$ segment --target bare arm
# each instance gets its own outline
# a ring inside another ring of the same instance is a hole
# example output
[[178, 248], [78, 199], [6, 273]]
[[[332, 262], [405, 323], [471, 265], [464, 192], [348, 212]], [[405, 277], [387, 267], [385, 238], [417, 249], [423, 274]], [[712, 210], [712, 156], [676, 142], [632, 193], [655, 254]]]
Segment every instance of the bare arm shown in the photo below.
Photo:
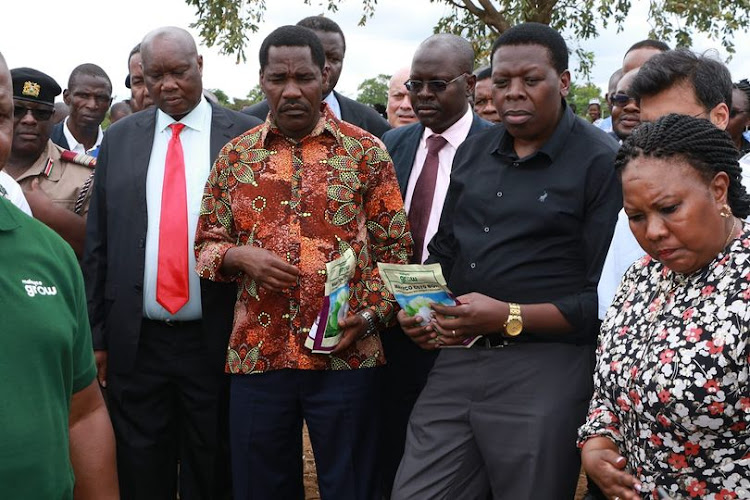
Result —
[[59, 234], [73, 249], [79, 258], [83, 255], [86, 229], [86, 223], [85, 218], [53, 203], [51, 199], [43, 192], [39, 185], [39, 181], [34, 179], [29, 189], [24, 190], [24, 193], [33, 213], [34, 217], [42, 222]]
[[116, 467], [114, 435], [106, 407], [96, 380], [94, 380], [89, 386], [73, 394], [70, 408], [69, 423], [70, 456], [75, 476], [75, 488], [74, 495], [76, 500], [98, 500], [119, 499], [119, 492]]

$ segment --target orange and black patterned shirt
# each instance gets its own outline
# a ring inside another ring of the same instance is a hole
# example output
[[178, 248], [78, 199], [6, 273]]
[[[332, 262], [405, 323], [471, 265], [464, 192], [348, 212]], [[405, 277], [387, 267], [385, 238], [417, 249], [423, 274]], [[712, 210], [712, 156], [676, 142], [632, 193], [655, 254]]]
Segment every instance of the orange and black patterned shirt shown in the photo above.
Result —
[[[321, 118], [313, 131], [299, 141], [284, 136], [269, 117], [265, 123], [248, 131], [225, 146], [213, 166], [202, 199], [195, 246], [198, 272], [201, 277], [217, 281], [238, 280], [238, 293], [233, 330], [228, 345], [226, 371], [235, 374], [259, 373], [279, 369], [349, 369], [378, 366], [385, 362], [379, 335], [364, 337], [341, 355], [313, 354], [304, 346], [304, 342], [322, 306], [325, 281], [325, 263], [339, 257], [351, 246], [357, 258], [355, 275], [351, 283], [350, 312], [373, 308], [382, 326], [392, 322], [396, 308], [395, 300], [383, 285], [375, 262], [407, 263], [412, 251], [412, 240], [391, 159], [380, 141], [362, 129], [336, 119], [326, 104], [321, 104]], [[299, 268], [301, 274], [295, 286], [283, 292], [273, 292], [260, 287], [247, 274], [227, 275], [220, 271], [227, 249], [241, 245], [254, 245], [273, 252]]]

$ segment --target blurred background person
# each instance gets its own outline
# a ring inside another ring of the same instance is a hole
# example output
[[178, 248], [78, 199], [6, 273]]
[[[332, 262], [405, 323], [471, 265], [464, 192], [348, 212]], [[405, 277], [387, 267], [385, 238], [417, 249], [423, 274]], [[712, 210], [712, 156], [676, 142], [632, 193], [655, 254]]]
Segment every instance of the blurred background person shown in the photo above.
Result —
[[473, 109], [481, 118], [494, 123], [499, 123], [501, 119], [493, 103], [492, 92], [491, 67], [487, 66], [478, 70], [474, 73], [477, 79], [474, 91], [473, 102]]
[[417, 122], [417, 118], [412, 107], [410, 97], [405, 85], [405, 82], [409, 79], [410, 67], [403, 67], [396, 71], [390, 80], [389, 85], [387, 105], [387, 119], [391, 127], [395, 128]]

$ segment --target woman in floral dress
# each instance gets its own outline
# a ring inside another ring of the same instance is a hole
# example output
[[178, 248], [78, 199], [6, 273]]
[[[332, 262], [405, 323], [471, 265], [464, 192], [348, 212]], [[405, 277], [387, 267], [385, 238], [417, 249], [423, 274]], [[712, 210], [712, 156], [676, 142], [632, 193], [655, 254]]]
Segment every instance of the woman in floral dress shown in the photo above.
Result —
[[626, 274], [602, 325], [595, 379], [595, 391], [586, 423], [579, 430], [583, 466], [590, 476], [610, 499], [627, 500], [642, 498], [701, 499], [750, 498], [750, 340], [750, 227], [741, 221], [750, 214], [750, 199], [740, 182], [741, 171], [736, 161], [737, 153], [728, 135], [706, 120], [680, 115], [671, 115], [639, 127], [621, 149], [614, 164], [622, 179], [625, 210], [635, 237], [648, 255], [634, 264]]

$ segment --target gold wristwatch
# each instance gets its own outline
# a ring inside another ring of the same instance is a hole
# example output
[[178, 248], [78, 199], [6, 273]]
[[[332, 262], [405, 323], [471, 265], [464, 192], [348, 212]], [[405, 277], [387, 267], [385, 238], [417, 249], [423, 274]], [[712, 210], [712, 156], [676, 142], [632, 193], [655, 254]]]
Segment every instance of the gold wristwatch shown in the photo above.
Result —
[[517, 336], [523, 331], [523, 322], [520, 305], [516, 303], [509, 303], [509, 313], [504, 326], [506, 335], [513, 337]]

